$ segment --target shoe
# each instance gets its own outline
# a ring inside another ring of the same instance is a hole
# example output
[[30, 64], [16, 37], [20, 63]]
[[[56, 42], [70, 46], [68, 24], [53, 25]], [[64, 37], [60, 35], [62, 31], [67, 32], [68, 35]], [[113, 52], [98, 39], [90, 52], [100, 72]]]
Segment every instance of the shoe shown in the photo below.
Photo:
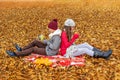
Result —
[[106, 53], [105, 52], [103, 56], [105, 59], [109, 59], [109, 58], [111, 55], [112, 54], [112, 50], [108, 50]]
[[94, 51], [103, 52], [98, 49], [94, 47], [93, 50]]
[[6, 50], [6, 53], [11, 56], [16, 56], [15, 52], [9, 51], [11, 50]]
[[112, 53], [112, 50], [109, 50], [106, 52], [94, 51], [94, 56], [92, 57], [97, 58], [101, 58], [108, 59]]
[[22, 48], [18, 46], [20, 45], [16, 44], [15, 43], [15, 47], [18, 52], [23, 50], [22, 49]]

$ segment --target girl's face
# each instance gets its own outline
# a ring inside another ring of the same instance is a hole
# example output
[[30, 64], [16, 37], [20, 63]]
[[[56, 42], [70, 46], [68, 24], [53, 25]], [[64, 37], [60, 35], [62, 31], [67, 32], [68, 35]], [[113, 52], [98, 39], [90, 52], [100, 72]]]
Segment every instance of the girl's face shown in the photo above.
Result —
[[70, 28], [72, 29], [70, 30], [74, 30], [74, 26]]
[[71, 27], [71, 32], [74, 32], [74, 26]]

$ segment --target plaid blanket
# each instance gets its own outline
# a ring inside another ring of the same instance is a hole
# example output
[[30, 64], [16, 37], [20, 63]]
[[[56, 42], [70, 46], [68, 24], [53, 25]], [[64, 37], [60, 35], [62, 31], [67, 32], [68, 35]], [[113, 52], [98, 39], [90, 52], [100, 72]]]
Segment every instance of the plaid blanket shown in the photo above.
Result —
[[63, 67], [76, 66], [84, 66], [85, 64], [85, 58], [84, 60], [83, 56], [76, 57], [72, 58], [66, 58], [63, 56], [59, 55], [51, 56], [47, 56], [36, 54], [31, 54], [31, 55], [24, 57], [24, 61], [27, 61], [32, 62], [36, 64], [41, 64], [48, 65], [52, 67], [62, 66]]

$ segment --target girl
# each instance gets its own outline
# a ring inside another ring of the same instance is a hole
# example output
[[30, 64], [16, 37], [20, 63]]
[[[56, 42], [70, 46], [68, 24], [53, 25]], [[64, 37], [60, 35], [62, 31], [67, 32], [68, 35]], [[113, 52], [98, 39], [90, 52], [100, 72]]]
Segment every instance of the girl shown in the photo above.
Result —
[[61, 44], [60, 49], [61, 55], [65, 56], [66, 57], [71, 57], [78, 56], [84, 54], [86, 54], [95, 58], [102, 58], [106, 59], [109, 58], [112, 53], [112, 50], [108, 50], [107, 52], [103, 52], [92, 46], [86, 42], [82, 44], [76, 45], [71, 45], [75, 42], [74, 41], [80, 36], [76, 33], [72, 35], [72, 30], [73, 30], [75, 26], [75, 22], [71, 19], [67, 19], [64, 23], [64, 29], [61, 35]]
[[6, 51], [7, 54], [11, 56], [23, 56], [30, 55], [32, 53], [36, 53], [37, 54], [50, 56], [55, 55], [58, 53], [61, 41], [61, 37], [60, 39], [61, 34], [61, 30], [57, 28], [59, 27], [58, 26], [57, 19], [54, 19], [49, 23], [48, 28], [50, 33], [49, 36], [50, 39], [48, 40], [43, 40], [43, 43], [42, 41], [34, 40], [33, 42], [22, 48], [21, 48], [17, 45], [15, 46], [17, 50], [17, 52], [13, 52], [9, 50]]

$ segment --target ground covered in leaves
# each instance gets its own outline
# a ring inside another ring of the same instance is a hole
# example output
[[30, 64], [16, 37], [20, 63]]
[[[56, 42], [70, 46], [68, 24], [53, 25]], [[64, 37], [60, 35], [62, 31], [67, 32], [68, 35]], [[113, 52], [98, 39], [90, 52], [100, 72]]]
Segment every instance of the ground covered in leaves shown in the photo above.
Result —
[[[101, 3], [99, 2], [88, 2], [92, 0], [87, 0], [84, 2], [77, 0], [73, 2], [71, 2], [71, 0], [63, 2], [62, 0], [61, 1], [49, 2], [42, 2], [23, 3], [17, 2], [19, 3], [8, 3], [0, 2], [0, 80], [120, 80], [120, 6], [117, 2], [113, 2], [113, 3], [108, 0], [107, 1], [106, 3], [100, 5], [96, 5], [96, 3]], [[84, 67], [81, 67], [71, 66], [67, 68], [51, 68], [43, 65], [39, 66], [34, 66], [34, 65], [30, 63], [26, 63], [23, 61], [23, 57], [9, 57], [5, 52], [7, 49], [16, 51], [13, 45], [15, 44], [13, 43], [18, 43], [21, 47], [26, 45], [33, 40], [40, 34], [41, 34], [45, 35], [48, 39], [47, 35], [48, 35], [47, 27], [48, 23], [54, 18], [58, 18], [59, 27], [62, 28], [65, 20], [68, 18], [71, 18], [75, 20], [76, 24], [76, 31], [80, 33], [80, 38], [75, 42], [78, 44], [80, 43], [87, 42], [94, 46], [101, 49], [102, 50], [108, 50], [110, 47], [113, 51], [113, 54], [109, 60], [99, 59], [95, 59], [88, 56], [85, 56], [86, 62]]]

